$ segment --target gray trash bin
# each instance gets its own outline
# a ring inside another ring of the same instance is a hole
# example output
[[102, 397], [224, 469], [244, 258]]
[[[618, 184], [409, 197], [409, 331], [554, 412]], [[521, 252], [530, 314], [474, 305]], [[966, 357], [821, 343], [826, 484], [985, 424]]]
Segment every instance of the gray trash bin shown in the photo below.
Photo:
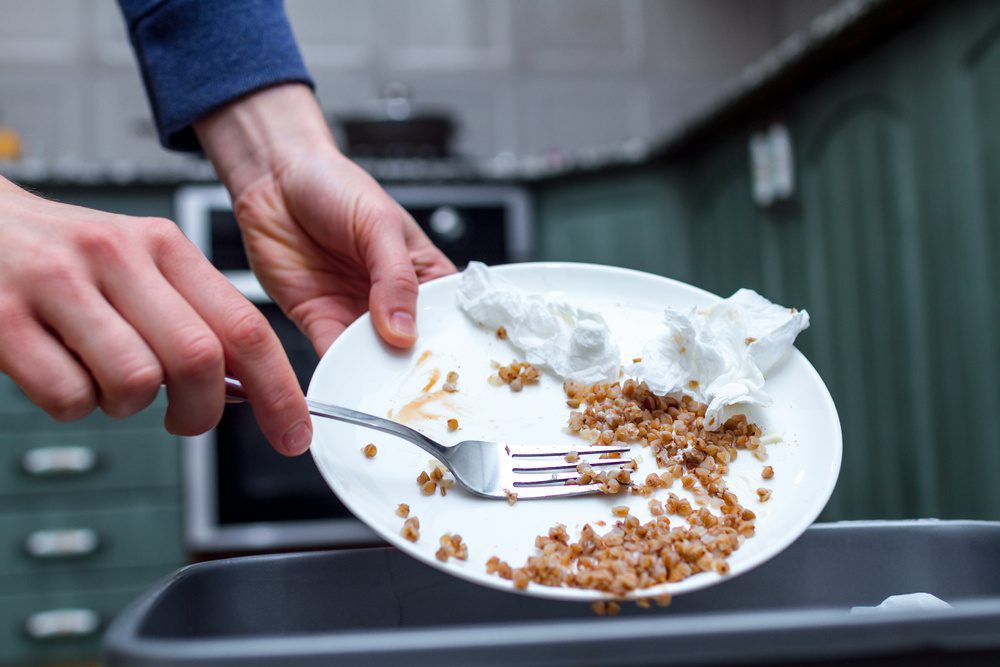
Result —
[[[188, 566], [138, 599], [114, 621], [104, 640], [105, 659], [111, 667], [192, 665], [361, 665], [365, 667], [415, 665], [583, 665], [804, 664], [1000, 664], [1000, 522], [929, 521], [817, 524], [785, 552], [759, 568], [724, 584], [677, 598], [669, 608], [645, 610], [627, 604], [618, 618], [595, 617], [588, 605], [530, 598], [477, 586], [438, 572], [390, 548], [238, 558]], [[851, 606], [874, 606], [890, 595], [928, 592], [952, 604], [947, 610], [850, 613]]]

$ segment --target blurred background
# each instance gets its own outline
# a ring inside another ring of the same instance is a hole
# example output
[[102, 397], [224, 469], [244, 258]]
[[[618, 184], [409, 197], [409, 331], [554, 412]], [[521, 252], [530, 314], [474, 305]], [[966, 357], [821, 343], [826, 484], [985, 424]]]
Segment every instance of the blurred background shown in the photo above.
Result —
[[[471, 0], [431, 0], [413, 3], [402, 0], [291, 0], [286, 6], [306, 61], [317, 82], [320, 102], [331, 115], [363, 112], [395, 82], [408, 87], [415, 107], [434, 107], [447, 113], [460, 129], [452, 146], [457, 153], [483, 158], [608, 145], [631, 139], [647, 139], [671, 129], [747, 65], [833, 4], [834, 0], [754, 0], [750, 2], [679, 0], [600, 0], [484, 3]], [[126, 161], [157, 165], [184, 161], [182, 156], [165, 153], [156, 142], [140, 78], [117, 5], [113, 0], [3, 0], [0, 29], [0, 120], [21, 133], [26, 158]]]
[[[342, 147], [378, 178], [459, 265], [469, 261], [571, 260], [627, 266], [679, 279], [723, 295], [751, 286], [778, 303], [809, 309], [813, 325], [797, 342], [833, 392], [845, 434], [841, 481], [822, 519], [1000, 518], [1000, 437], [987, 421], [1000, 413], [1000, 271], [993, 260], [1000, 248], [1000, 4], [986, 0], [428, 0], [288, 0], [287, 7], [322, 104]], [[106, 620], [152, 581], [185, 562], [242, 553], [373, 544], [378, 540], [333, 498], [308, 459], [282, 460], [265, 445], [247, 411], [230, 410], [215, 432], [180, 440], [161, 431], [162, 403], [124, 422], [95, 415], [75, 424], [57, 425], [31, 406], [12, 383], [0, 376], [0, 617], [0, 663], [91, 658]], [[111, 0], [0, 0], [0, 174], [42, 194], [106, 210], [171, 217], [271, 319], [304, 383], [317, 362], [307, 343], [279, 314], [249, 273], [225, 194], [199, 156], [168, 154], [159, 147], [117, 5]]]

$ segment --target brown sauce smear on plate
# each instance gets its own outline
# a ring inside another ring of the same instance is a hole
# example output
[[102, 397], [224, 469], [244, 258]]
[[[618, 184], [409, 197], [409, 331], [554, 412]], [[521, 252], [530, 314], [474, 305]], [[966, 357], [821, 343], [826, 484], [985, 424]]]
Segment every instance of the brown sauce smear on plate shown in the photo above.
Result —
[[[442, 390], [424, 394], [415, 398], [405, 405], [400, 408], [396, 414], [395, 421], [402, 423], [410, 423], [417, 420], [431, 420], [440, 418], [440, 415], [426, 411], [426, 406], [431, 403], [444, 399], [451, 394]], [[445, 407], [451, 407], [446, 404]]]
[[429, 379], [426, 385], [420, 390], [425, 393], [430, 391], [440, 378], [441, 376], [441, 371], [436, 368], [431, 371]]

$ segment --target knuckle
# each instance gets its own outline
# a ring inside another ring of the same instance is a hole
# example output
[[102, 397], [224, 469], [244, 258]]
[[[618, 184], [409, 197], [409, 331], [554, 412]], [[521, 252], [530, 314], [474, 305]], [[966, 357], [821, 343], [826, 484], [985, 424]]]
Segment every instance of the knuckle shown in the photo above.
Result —
[[131, 416], [135, 414], [141, 409], [136, 403], [120, 399], [116, 400], [103, 397], [100, 403], [101, 410], [108, 416], [115, 419], [123, 419]]
[[418, 281], [411, 267], [398, 266], [393, 268], [390, 274], [378, 281], [378, 286], [393, 294], [401, 294], [409, 296], [417, 296], [419, 289]]
[[391, 233], [400, 221], [400, 212], [392, 202], [386, 202], [367, 203], [358, 206], [357, 220], [362, 226], [370, 228], [372, 232]]
[[158, 250], [167, 251], [173, 248], [178, 244], [183, 242], [185, 238], [179, 227], [170, 220], [165, 218], [144, 218], [142, 222], [145, 232], [148, 236], [153, 247]]
[[175, 436], [192, 437], [205, 433], [213, 428], [216, 424], [206, 420], [200, 420], [196, 421], [188, 418], [183, 421], [173, 421], [167, 425], [168, 432]]
[[122, 384], [122, 388], [128, 395], [147, 394], [153, 392], [158, 391], [163, 380], [162, 371], [158, 365], [150, 364], [140, 365], [123, 373]]
[[222, 414], [221, 400], [216, 410], [213, 406], [214, 402], [211, 397], [205, 395], [204, 400], [198, 402], [196, 408], [188, 401], [171, 401], [168, 407], [165, 423], [167, 430], [172, 434], [182, 436], [196, 436], [211, 430], [218, 422]]
[[0, 298], [0, 321], [7, 333], [18, 330], [24, 324], [31, 319], [25, 308], [18, 304], [15, 299], [7, 298]]
[[180, 234], [180, 228], [170, 219], [159, 217], [147, 217], [142, 219], [142, 224], [144, 224], [151, 234], [168, 238], [173, 238]]
[[230, 329], [231, 340], [235, 348], [242, 351], [258, 350], [268, 345], [272, 339], [272, 332], [269, 324], [264, 316], [254, 308], [249, 307], [244, 309], [234, 317]]
[[215, 337], [206, 332], [187, 336], [176, 347], [178, 360], [173, 372], [184, 378], [200, 378], [215, 373], [223, 366], [223, 352], [221, 344]]
[[297, 415], [304, 408], [302, 392], [297, 385], [274, 391], [268, 398], [269, 403], [268, 408], [273, 414], [292, 415]]
[[153, 400], [158, 392], [163, 379], [162, 371], [158, 365], [145, 364], [136, 366], [123, 372], [112, 387], [107, 391], [101, 403], [102, 410], [110, 416], [118, 418], [126, 417], [136, 413], [148, 406]]
[[42, 293], [57, 294], [68, 299], [75, 299], [80, 295], [84, 284], [83, 273], [69, 261], [55, 262], [45, 270], [27, 274], [25, 278], [34, 282]]
[[77, 384], [67, 384], [57, 388], [49, 395], [43, 398], [40, 402], [41, 408], [56, 420], [62, 422], [68, 422], [78, 420], [92, 412], [97, 406], [96, 396], [92, 386], [83, 383]]
[[125, 232], [113, 224], [101, 223], [88, 223], [80, 226], [75, 235], [75, 243], [85, 256], [102, 261], [108, 261], [122, 257], [127, 250], [127, 241]]
[[384, 225], [397, 223], [400, 217], [400, 212], [393, 201], [381, 196], [377, 201], [366, 207], [374, 224]]

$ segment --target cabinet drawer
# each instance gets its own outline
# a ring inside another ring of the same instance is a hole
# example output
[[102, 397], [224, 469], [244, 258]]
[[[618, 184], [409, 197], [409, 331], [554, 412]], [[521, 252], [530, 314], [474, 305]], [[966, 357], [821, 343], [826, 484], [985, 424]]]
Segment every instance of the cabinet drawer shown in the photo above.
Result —
[[180, 440], [162, 431], [120, 429], [107, 431], [47, 432], [28, 432], [16, 434], [0, 434], [0, 495], [49, 494], [56, 492], [91, 491], [172, 486], [180, 484]]
[[9, 665], [33, 664], [42, 662], [96, 660], [99, 655], [101, 636], [114, 616], [141, 593], [142, 588], [105, 591], [69, 591], [59, 594], [12, 596], [0, 597], [0, 664]]
[[18, 576], [33, 572], [77, 571], [82, 572], [104, 569], [180, 563], [183, 559], [181, 520], [181, 508], [177, 505], [163, 506], [143, 506], [118, 509], [54, 512], [49, 511], [6, 515], [0, 515], [0, 591], [4, 577]]

